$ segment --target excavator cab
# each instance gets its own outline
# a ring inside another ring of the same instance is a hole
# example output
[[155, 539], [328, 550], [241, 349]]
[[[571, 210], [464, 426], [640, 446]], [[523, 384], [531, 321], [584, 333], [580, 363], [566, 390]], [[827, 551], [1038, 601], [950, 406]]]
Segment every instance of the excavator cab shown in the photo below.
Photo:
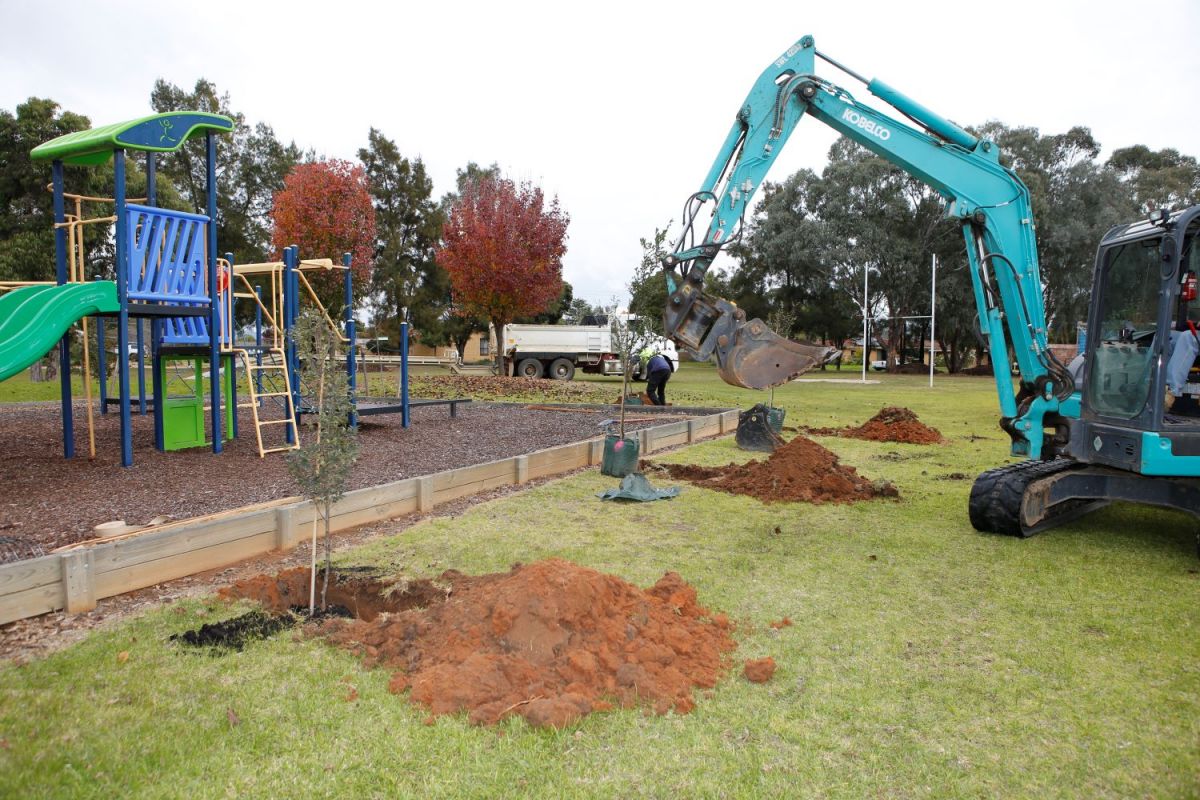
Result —
[[1196, 358], [1200, 353], [1200, 301], [1196, 297], [1196, 276], [1200, 269], [1200, 205], [1174, 214], [1158, 212], [1145, 221], [1111, 229], [1102, 241], [1097, 256], [1079, 419], [1073, 424], [1071, 454], [1078, 462], [1106, 465], [1142, 474], [1200, 477], [1200, 374], [1195, 373]]
[[1115, 227], [1103, 237], [1097, 252], [1082, 374], [1076, 379], [1077, 416], [1065, 419], [1067, 436], [1059, 458], [1026, 461], [987, 471], [978, 477], [970, 493], [969, 509], [972, 525], [981, 531], [1028, 536], [1070, 520], [1116, 500], [1176, 509], [1200, 518], [1200, 377], [1195, 367], [1200, 350], [1200, 300], [1196, 296], [1196, 276], [1200, 271], [1200, 205], [1174, 213], [1157, 212], [1144, 221]]
[[1027, 537], [1117, 500], [1177, 509], [1200, 518], [1200, 376], [1195, 361], [1200, 352], [1200, 305], [1195, 292], [1196, 273], [1200, 272], [1200, 205], [1173, 214], [1159, 213], [1144, 221], [1114, 228], [1104, 236], [1097, 253], [1083, 373], [1079, 384], [1079, 416], [1068, 421], [1069, 435], [1064, 457], [1009, 465], [980, 474], [972, 489], [969, 506], [972, 525], [981, 530]]

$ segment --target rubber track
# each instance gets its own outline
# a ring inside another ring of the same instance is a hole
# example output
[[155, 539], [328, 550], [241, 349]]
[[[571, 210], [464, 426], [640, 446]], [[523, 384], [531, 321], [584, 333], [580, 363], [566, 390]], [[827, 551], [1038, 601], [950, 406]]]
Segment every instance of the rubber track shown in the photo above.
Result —
[[[1026, 489], [1033, 481], [1079, 466], [1078, 462], [1068, 459], [1056, 459], [1049, 461], [1028, 461], [1004, 466], [982, 473], [976, 480], [970, 493], [969, 514], [972, 525], [979, 531], [1022, 537], [1031, 534], [1022, 528], [1020, 517], [1023, 496]], [[1039, 525], [1038, 530], [1047, 526]]]

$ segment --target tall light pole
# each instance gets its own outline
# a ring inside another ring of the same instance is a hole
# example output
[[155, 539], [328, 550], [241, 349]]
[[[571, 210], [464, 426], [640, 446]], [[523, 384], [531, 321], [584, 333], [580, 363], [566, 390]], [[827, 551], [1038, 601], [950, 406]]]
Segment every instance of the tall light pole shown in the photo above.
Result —
[[937, 257], [935, 253], [932, 258], [931, 295], [930, 332], [930, 361], [929, 384], [930, 388], [933, 388], [935, 352], [935, 341], [936, 289]]
[[869, 356], [869, 342], [868, 337], [869, 333], [868, 322], [868, 285], [869, 267], [864, 261], [863, 298], [861, 308], [863, 316], [862, 359], [862, 379], [863, 384], [867, 381], [867, 364]]

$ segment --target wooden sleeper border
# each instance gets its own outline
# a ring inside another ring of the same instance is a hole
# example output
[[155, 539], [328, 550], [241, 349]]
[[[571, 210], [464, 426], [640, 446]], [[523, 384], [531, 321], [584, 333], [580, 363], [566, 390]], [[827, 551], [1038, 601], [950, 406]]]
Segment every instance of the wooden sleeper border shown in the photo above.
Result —
[[[312, 504], [294, 496], [281, 500], [173, 522], [100, 542], [84, 543], [37, 558], [0, 566], [0, 624], [62, 609], [74, 614], [95, 609], [98, 600], [209, 570], [225, 567], [269, 552], [291, 550], [307, 537], [315, 513]], [[330, 529], [336, 532], [413, 513], [427, 513], [440, 504], [495, 488], [518, 484], [602, 463], [603, 437], [503, 459], [349, 492], [334, 506]], [[732, 432], [737, 426], [738, 410], [731, 410], [634, 431], [642, 454]]]

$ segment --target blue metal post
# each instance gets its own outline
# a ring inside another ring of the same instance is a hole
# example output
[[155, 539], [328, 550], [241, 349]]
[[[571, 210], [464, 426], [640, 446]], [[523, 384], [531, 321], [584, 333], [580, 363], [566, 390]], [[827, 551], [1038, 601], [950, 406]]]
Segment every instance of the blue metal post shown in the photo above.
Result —
[[298, 357], [293, 332], [293, 326], [296, 315], [296, 296], [293, 288], [298, 247], [294, 245], [284, 249], [283, 293], [284, 291], [283, 316], [285, 343], [285, 360], [287, 365], [289, 380], [288, 390], [291, 392], [296, 426], [285, 425], [287, 443], [292, 445], [295, 441], [294, 431], [298, 429], [301, 413], [301, 400]]
[[210, 298], [209, 328], [210, 348], [210, 391], [212, 447], [214, 453], [221, 453], [223, 448], [220, 372], [220, 348], [219, 305], [217, 287], [217, 255], [216, 224], [217, 218], [216, 195], [216, 138], [210, 130], [206, 135], [206, 176], [208, 228], [207, 245], [209, 294]]
[[[159, 344], [161, 337], [161, 322], [154, 317], [150, 321], [150, 352], [151, 380], [154, 404], [153, 412], [156, 450], [164, 451], [163, 426], [163, 408], [164, 384], [161, 373], [161, 356], [159, 350]], [[146, 152], [147, 206], [157, 207], [156, 164], [156, 153]], [[139, 317], [138, 324], [139, 381], [139, 396], [144, 399], [144, 372], [146, 355], [144, 350], [143, 321]], [[145, 413], [144, 400], [141, 414]]]
[[[355, 357], [356, 335], [356, 327], [353, 312], [353, 294], [351, 265], [352, 258], [350, 253], [344, 253], [342, 262], [346, 269], [344, 277], [344, 309], [345, 333], [347, 340], [347, 360], [346, 364], [351, 407], [348, 420], [350, 427], [355, 428], [357, 424], [356, 403], [356, 364]], [[368, 376], [368, 394], [369, 392], [369, 374]]]
[[144, 330], [142, 318], [137, 318], [136, 323], [137, 358], [138, 374], [139, 408], [139, 415], [145, 415], [146, 411], [146, 392], [144, 346]]
[[400, 324], [401, 378], [401, 416], [403, 428], [409, 428], [411, 422], [410, 415], [408, 377], [408, 332], [409, 326], [406, 313]]
[[[144, 332], [144, 319], [138, 318], [137, 325], [138, 371], [139, 391], [139, 413], [145, 416], [146, 410], [145, 376], [146, 358]], [[146, 204], [153, 207], [157, 205], [156, 168], [156, 153], [147, 151], [146, 156]], [[160, 437], [162, 419], [156, 406], [160, 405], [158, 387], [159, 381], [153, 372], [150, 380], [154, 389], [156, 444], [157, 449], [162, 449]], [[157, 361], [157, 347], [152, 340], [151, 370], [157, 371], [159, 367]], [[157, 323], [151, 319], [151, 340], [156, 338]]]
[[166, 394], [163, 374], [163, 360], [160, 348], [160, 344], [162, 337], [162, 322], [155, 317], [151, 322], [152, 382], [155, 402], [154, 409], [154, 424], [155, 448], [160, 451], [165, 451], [164, 430], [163, 419]]
[[[73, 409], [70, 364], [70, 331], [68, 330], [59, 342], [59, 361], [61, 408], [64, 458], [74, 457]], [[55, 224], [56, 272], [57, 283], [62, 286], [68, 282], [67, 259], [67, 232], [65, 228], [56, 226], [65, 222], [63, 162], [55, 160], [52, 166], [53, 200], [53, 211]], [[83, 380], [89, 380], [90, 376], [85, 375]]]
[[118, 359], [122, 452], [122, 465], [127, 467], [133, 464], [130, 382], [128, 355], [129, 332], [128, 287], [129, 255], [128, 251], [127, 232], [125, 153], [123, 149], [115, 149], [114, 154], [115, 210], [116, 218], [116, 267], [118, 294], [120, 308], [118, 318]]
[[[256, 366], [261, 368], [262, 362], [262, 349], [263, 345], [262, 330], [262, 307], [261, 303], [262, 295], [262, 290], [261, 286], [255, 286], [254, 291], [256, 296], [255, 317]], [[255, 372], [254, 382], [255, 382], [255, 394], [262, 394], [262, 370], [258, 368]], [[261, 400], [258, 401], [261, 408]]]

